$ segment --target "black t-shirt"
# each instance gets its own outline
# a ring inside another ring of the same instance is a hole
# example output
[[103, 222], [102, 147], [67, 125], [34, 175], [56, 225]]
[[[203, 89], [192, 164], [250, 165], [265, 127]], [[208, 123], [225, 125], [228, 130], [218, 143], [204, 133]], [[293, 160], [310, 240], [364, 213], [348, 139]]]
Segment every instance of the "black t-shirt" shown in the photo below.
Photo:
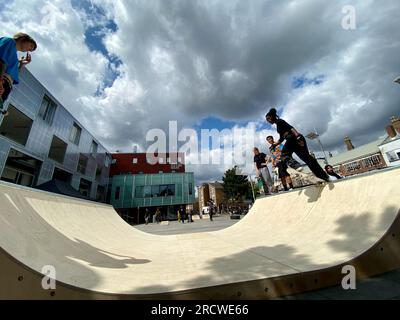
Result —
[[282, 119], [278, 119], [276, 123], [277, 127], [277, 131], [280, 135], [280, 137], [279, 142], [283, 142], [285, 140], [284, 135], [287, 131], [288, 132], [290, 133], [293, 128], [293, 127], [284, 120]]
[[266, 154], [262, 153], [258, 153], [260, 154], [254, 156], [254, 162], [255, 162], [258, 169], [260, 169], [266, 167], [266, 165], [262, 163], [266, 163], [265, 157], [266, 159]]

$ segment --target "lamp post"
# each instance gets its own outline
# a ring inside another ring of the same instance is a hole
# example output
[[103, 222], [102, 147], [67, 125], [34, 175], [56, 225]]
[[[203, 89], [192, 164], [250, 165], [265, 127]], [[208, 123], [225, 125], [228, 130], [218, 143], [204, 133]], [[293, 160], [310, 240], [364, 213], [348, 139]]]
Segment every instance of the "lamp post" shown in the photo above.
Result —
[[311, 140], [317, 140], [319, 144], [324, 155], [324, 162], [325, 164], [329, 164], [327, 160], [327, 157], [323, 146], [319, 138], [319, 134], [317, 132], [315, 128], [314, 131], [315, 132], [310, 132], [306, 137]]

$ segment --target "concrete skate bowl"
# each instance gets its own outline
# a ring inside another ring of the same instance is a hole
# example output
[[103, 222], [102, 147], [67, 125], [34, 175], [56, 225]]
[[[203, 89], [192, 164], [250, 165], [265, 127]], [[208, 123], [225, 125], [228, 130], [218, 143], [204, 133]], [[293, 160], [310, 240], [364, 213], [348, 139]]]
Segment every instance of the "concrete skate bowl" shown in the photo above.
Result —
[[[241, 221], [230, 227], [219, 231], [177, 235], [159, 236], [142, 232], [125, 223], [111, 206], [56, 195], [1, 182], [0, 188], [0, 299], [265, 299], [309, 291], [340, 284], [344, 275], [341, 268], [345, 265], [353, 265], [360, 279], [396, 269], [400, 267], [400, 224], [399, 220], [400, 170], [396, 169], [346, 180], [321, 187], [314, 186], [257, 200], [252, 209]], [[42, 282], [47, 266], [55, 269], [56, 289], [43, 289]]]

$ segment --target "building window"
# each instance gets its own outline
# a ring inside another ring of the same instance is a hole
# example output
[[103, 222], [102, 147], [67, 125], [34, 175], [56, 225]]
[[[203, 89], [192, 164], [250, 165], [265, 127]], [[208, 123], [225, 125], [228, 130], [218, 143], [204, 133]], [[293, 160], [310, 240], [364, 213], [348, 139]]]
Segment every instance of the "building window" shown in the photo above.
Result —
[[45, 95], [42, 101], [41, 107], [39, 111], [39, 117], [47, 123], [51, 125], [53, 121], [57, 106], [55, 102], [54, 102], [46, 95]]
[[389, 162], [394, 162], [400, 160], [400, 152], [396, 150], [397, 151], [391, 151], [386, 153], [387, 156], [389, 160]]
[[70, 141], [74, 143], [75, 145], [79, 145], [82, 129], [75, 123], [74, 123], [71, 130], [70, 137]]
[[381, 162], [380, 156], [376, 155], [365, 159], [363, 159], [363, 165], [367, 168], [374, 167], [380, 164]]
[[189, 183], [189, 195], [193, 195], [193, 184], [191, 183]]
[[121, 188], [120, 187], [116, 187], [115, 194], [115, 200], [119, 200], [120, 196], [120, 190]]
[[25, 186], [33, 186], [38, 177], [41, 167], [42, 163], [38, 160], [16, 150], [11, 148], [8, 155], [1, 177], [1, 180]]
[[98, 144], [94, 141], [92, 141], [90, 152], [92, 156], [96, 156], [96, 155], [98, 151]]
[[63, 141], [54, 135], [53, 138], [49, 151], [48, 158], [49, 158], [61, 164], [63, 164], [68, 144]]
[[98, 166], [96, 170], [96, 180], [97, 182], [101, 182], [102, 172], [102, 168]]
[[77, 170], [80, 173], [84, 175], [86, 174], [86, 170], [88, 161], [88, 158], [85, 156], [81, 154], [80, 153], [79, 160]]
[[144, 186], [136, 186], [135, 191], [135, 197], [138, 198], [143, 198], [144, 196]]
[[138, 159], [137, 158], [133, 158], [132, 162], [133, 164], [137, 164], [138, 163]]
[[135, 189], [135, 197], [138, 198], [149, 198], [164, 197], [175, 196], [175, 185], [171, 184], [169, 185], [163, 185], [141, 186], [137, 186]]
[[144, 197], [147, 198], [151, 198], [152, 196], [152, 187], [150, 186], [145, 186], [144, 189]]
[[26, 116], [26, 115], [10, 104], [8, 108], [9, 115], [3, 119], [0, 128], [0, 134], [5, 137], [21, 145], [25, 145], [28, 139], [32, 126], [33, 120]]
[[96, 201], [101, 202], [105, 202], [106, 190], [104, 186], [100, 186], [100, 184], [97, 189], [96, 196]]
[[161, 185], [160, 188], [160, 197], [173, 196], [175, 195], [175, 185], [171, 184], [169, 185]]
[[158, 161], [159, 164], [163, 164], [164, 163], [164, 159], [160, 157]]
[[112, 159], [112, 162], [111, 162], [114, 166], [117, 162], [117, 159]]
[[160, 186], [158, 185], [153, 185], [151, 189], [152, 191], [152, 197], [159, 197], [160, 195]]
[[346, 172], [351, 173], [361, 170], [361, 165], [359, 161], [356, 161], [345, 165]]
[[91, 182], [85, 179], [81, 179], [79, 188], [79, 192], [86, 197], [90, 197], [91, 188], [92, 184]]

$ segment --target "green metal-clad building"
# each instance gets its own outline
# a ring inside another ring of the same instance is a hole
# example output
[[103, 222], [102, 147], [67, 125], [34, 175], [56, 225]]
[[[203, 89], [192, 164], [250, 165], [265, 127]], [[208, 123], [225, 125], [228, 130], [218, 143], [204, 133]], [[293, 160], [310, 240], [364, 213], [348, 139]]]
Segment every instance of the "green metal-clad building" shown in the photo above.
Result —
[[158, 207], [161, 212], [163, 220], [172, 220], [177, 219], [177, 212], [179, 208], [195, 202], [194, 173], [159, 173], [157, 174], [136, 174], [116, 175], [112, 177], [110, 201], [120, 214], [124, 216], [128, 222], [140, 223], [144, 222], [145, 213], [147, 208], [152, 217]]

